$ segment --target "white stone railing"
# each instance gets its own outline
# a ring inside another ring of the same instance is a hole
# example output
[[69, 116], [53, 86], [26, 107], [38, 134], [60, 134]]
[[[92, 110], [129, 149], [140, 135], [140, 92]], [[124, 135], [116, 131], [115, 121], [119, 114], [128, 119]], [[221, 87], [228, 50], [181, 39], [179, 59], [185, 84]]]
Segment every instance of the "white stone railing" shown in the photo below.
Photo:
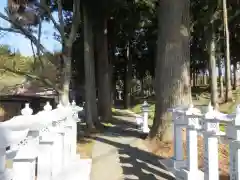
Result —
[[[229, 144], [230, 158], [229, 156], [230, 164], [230, 168], [229, 174], [231, 180], [240, 180], [240, 110], [240, 106], [236, 107], [236, 112], [232, 114], [224, 114], [219, 112], [215, 110], [209, 105], [207, 113], [203, 113], [198, 109], [192, 106], [188, 108], [186, 107], [177, 107], [168, 110], [172, 113], [174, 128], [174, 157], [170, 159], [164, 160], [162, 162], [166, 167], [166, 168], [172, 172], [176, 179], [189, 180], [219, 180], [219, 161], [218, 146], [219, 142], [226, 144]], [[202, 136], [204, 143], [204, 167], [202, 172], [198, 167], [198, 135]], [[187, 155], [186, 160], [184, 160], [183, 153], [183, 138], [186, 139], [186, 145]], [[221, 132], [220, 129], [219, 124], [226, 124], [226, 132]], [[186, 138], [184, 137], [184, 133], [182, 133], [182, 128], [186, 128]]]
[[23, 115], [16, 116], [7, 121], [0, 123], [0, 180], [53, 180], [66, 168], [73, 159], [77, 157], [76, 149], [77, 139], [77, 123], [79, 120], [77, 114], [83, 108], [76, 106], [75, 102], [74, 102], [66, 107], [60, 105], [55, 109], [52, 110], [52, 106], [47, 102], [43, 110], [32, 116], [33, 111], [27, 103], [20, 113]]

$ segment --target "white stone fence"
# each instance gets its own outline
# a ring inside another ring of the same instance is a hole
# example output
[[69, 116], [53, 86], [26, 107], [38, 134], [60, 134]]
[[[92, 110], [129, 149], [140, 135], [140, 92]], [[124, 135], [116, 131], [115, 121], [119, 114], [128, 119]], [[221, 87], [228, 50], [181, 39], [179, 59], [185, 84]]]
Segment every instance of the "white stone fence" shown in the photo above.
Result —
[[[164, 160], [162, 162], [166, 167], [166, 168], [172, 172], [176, 179], [189, 180], [219, 180], [219, 157], [218, 148], [219, 142], [226, 144], [229, 144], [229, 154], [230, 165], [229, 172], [231, 180], [240, 180], [240, 106], [237, 106], [235, 113], [231, 114], [224, 114], [214, 110], [209, 104], [207, 112], [202, 112], [198, 109], [193, 107], [177, 107], [168, 110], [172, 113], [173, 120], [174, 138], [174, 157], [170, 159]], [[204, 167], [202, 172], [198, 167], [198, 134], [203, 138], [204, 146]], [[185, 160], [183, 154], [183, 138], [186, 139], [187, 152], [187, 156]], [[225, 124], [225, 132], [220, 131], [220, 124]], [[183, 128], [186, 128], [186, 137], [187, 138], [183, 137], [185, 133], [181, 133]]]
[[20, 113], [23, 115], [16, 116], [7, 121], [0, 123], [0, 180], [49, 180], [58, 179], [59, 174], [68, 166], [71, 161], [77, 157], [76, 149], [77, 139], [77, 131], [78, 113], [83, 108], [76, 106], [75, 102], [74, 102], [66, 107], [60, 105], [55, 109], [52, 110], [52, 107], [48, 101], [43, 110], [34, 115], [32, 110], [27, 103]]

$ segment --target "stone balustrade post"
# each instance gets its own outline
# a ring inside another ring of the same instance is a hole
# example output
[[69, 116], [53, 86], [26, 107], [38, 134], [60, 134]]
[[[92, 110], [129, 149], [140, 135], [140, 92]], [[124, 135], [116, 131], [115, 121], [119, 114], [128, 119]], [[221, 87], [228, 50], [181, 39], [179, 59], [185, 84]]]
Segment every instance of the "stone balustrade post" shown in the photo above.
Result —
[[72, 107], [72, 113], [73, 111], [72, 118], [73, 122], [72, 127], [71, 142], [71, 157], [74, 158], [77, 156], [77, 122], [79, 122], [79, 119], [78, 114], [80, 110], [78, 106], [77, 108], [75, 101], [73, 101], [72, 104], [71, 109]]
[[[36, 176], [36, 171], [35, 173], [36, 166], [37, 154], [38, 154], [36, 146], [37, 145], [37, 141], [36, 139], [38, 136], [37, 132], [33, 132], [29, 131], [27, 138], [24, 139], [19, 145], [19, 147], [16, 153], [16, 155], [13, 159], [13, 167], [12, 165], [13, 173], [13, 180], [35, 180]], [[27, 116], [32, 115], [33, 111], [30, 107], [29, 103], [26, 103], [24, 108], [20, 111], [23, 116]]]
[[36, 162], [38, 154], [38, 152], [32, 146], [32, 145], [27, 144], [27, 141], [26, 139], [25, 142], [26, 144], [22, 144], [13, 160], [13, 180], [23, 180], [21, 179], [28, 180], [35, 180], [36, 176], [36, 171], [35, 173], [36, 167]]
[[182, 131], [183, 125], [184, 127], [186, 123], [185, 121], [183, 112], [180, 112], [175, 109], [173, 109], [172, 112], [173, 123], [174, 145], [174, 157], [172, 158], [170, 167], [174, 168], [173, 169], [173, 171], [179, 170], [181, 167], [185, 167], [186, 163], [186, 162], [183, 157], [183, 142]]
[[0, 174], [3, 174], [5, 171], [6, 157], [6, 152], [5, 148], [0, 148]]
[[229, 139], [230, 137], [229, 150], [229, 154], [230, 166], [229, 170], [230, 180], [236, 180], [240, 179], [240, 105], [238, 105], [236, 109], [236, 115], [232, 123], [233, 124], [228, 124], [226, 130], [226, 135]]
[[73, 141], [76, 141], [76, 122], [74, 122], [73, 118], [73, 114], [74, 112], [70, 103], [67, 107], [65, 107], [67, 111], [67, 115], [66, 120], [64, 123], [64, 129], [65, 133], [64, 138], [64, 166], [67, 167], [72, 159], [73, 159], [73, 155], [72, 157], [73, 152], [71, 151], [75, 151], [76, 152], [76, 145], [74, 146]]
[[187, 154], [187, 158], [186, 167], [182, 168], [181, 169], [178, 173], [177, 171], [177, 177], [182, 177], [182, 179], [187, 180], [192, 180], [196, 178], [196, 176], [201, 179], [203, 178], [203, 173], [200, 172], [198, 168], [198, 134], [197, 130], [200, 129], [199, 118], [200, 120], [200, 111], [197, 109], [193, 108], [193, 106], [192, 106], [186, 111], [185, 115], [185, 119], [187, 123], [186, 132]]
[[[56, 121], [53, 121], [53, 125], [51, 130], [54, 134], [54, 138], [53, 151], [54, 152], [52, 157], [53, 159], [53, 169], [52, 176], [54, 177], [63, 170], [64, 166], [64, 141], [65, 131], [63, 125], [63, 119], [60, 119]], [[63, 107], [64, 108], [60, 103], [57, 107], [57, 113], [64, 113]]]
[[1, 128], [0, 126], [0, 180], [11, 180], [12, 178], [11, 173], [10, 171], [6, 169], [6, 146], [8, 146], [7, 137], [10, 133], [10, 131], [4, 128]]
[[[52, 180], [52, 172], [53, 166], [52, 157], [54, 152], [53, 151], [54, 137], [52, 132], [51, 134], [49, 127], [46, 127], [42, 129], [40, 133], [39, 148], [38, 158], [37, 171], [37, 180]], [[51, 113], [52, 107], [48, 101], [44, 107], [44, 112], [46, 112], [46, 117], [44, 118], [48, 118], [47, 115], [49, 113]], [[51, 119], [48, 120], [51, 121]]]
[[177, 161], [183, 161], [183, 146], [182, 129], [182, 124], [177, 124], [180, 122], [176, 122], [179, 118], [183, 118], [178, 116], [178, 115], [182, 116], [179, 113], [175, 112], [173, 112], [174, 129], [174, 159]]
[[219, 167], [218, 160], [219, 162], [218, 155], [218, 143], [219, 127], [219, 123], [216, 118], [216, 112], [211, 105], [209, 105], [208, 110], [208, 111], [205, 115], [204, 119], [203, 120], [203, 127], [204, 147], [204, 180], [219, 180]]

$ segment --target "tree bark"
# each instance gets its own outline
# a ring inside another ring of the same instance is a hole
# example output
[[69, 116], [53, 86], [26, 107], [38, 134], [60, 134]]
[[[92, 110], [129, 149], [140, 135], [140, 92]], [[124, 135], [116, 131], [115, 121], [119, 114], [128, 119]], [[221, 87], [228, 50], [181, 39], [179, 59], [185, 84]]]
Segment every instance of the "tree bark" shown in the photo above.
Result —
[[193, 87], [196, 87], [196, 70], [194, 68], [192, 74], [193, 72], [192, 80], [193, 78]]
[[211, 27], [211, 34], [209, 38], [209, 58], [211, 81], [210, 88], [211, 86], [211, 103], [212, 105], [216, 110], [217, 106], [217, 99], [218, 95], [217, 88], [217, 80], [216, 63], [216, 35], [214, 25], [212, 22]]
[[97, 28], [96, 38], [97, 50], [97, 58], [98, 78], [98, 88], [99, 86], [98, 93], [98, 105], [99, 115], [101, 116], [101, 120], [106, 121], [112, 120], [111, 119], [111, 91], [110, 82], [109, 71], [108, 50], [107, 27], [107, 19], [105, 18], [100, 18], [98, 19]]
[[127, 47], [126, 58], [127, 63], [126, 61], [125, 73], [124, 90], [124, 108], [127, 109], [130, 107], [131, 103], [131, 88], [132, 72], [132, 62], [131, 49], [131, 45], [128, 41]]
[[157, 62], [155, 76], [156, 74], [156, 104], [155, 115], [153, 125], [149, 137], [152, 139], [158, 136], [162, 141], [172, 140], [172, 134], [171, 127], [172, 125], [170, 117], [168, 116], [167, 109], [175, 106], [176, 105], [189, 105], [191, 102], [190, 79], [189, 74], [190, 69], [189, 64], [190, 60], [189, 51], [189, 0], [162, 0], [159, 1], [158, 18], [159, 23], [158, 32]]
[[221, 98], [221, 100], [224, 96], [224, 91], [223, 80], [222, 65], [221, 67], [222, 62], [219, 56], [218, 61], [218, 71], [219, 85], [219, 98]]
[[233, 67], [233, 90], [237, 90], [236, 89], [238, 85], [237, 80], [237, 62], [238, 61], [234, 60]]
[[70, 84], [72, 74], [71, 70], [72, 70], [71, 64], [72, 58], [72, 46], [76, 36], [80, 22], [80, 5], [79, 1], [75, 0], [73, 2], [73, 19], [70, 33], [68, 38], [65, 37], [64, 30], [63, 14], [62, 1], [58, 0], [58, 14], [60, 25], [60, 31], [62, 42], [63, 49], [62, 50], [62, 77], [62, 90], [60, 94], [60, 98], [61, 102], [65, 107], [69, 104], [69, 100]]
[[223, 0], [223, 18], [224, 22], [225, 36], [225, 68], [226, 88], [225, 101], [231, 101], [232, 99], [232, 95], [231, 78], [231, 70], [230, 55], [230, 51], [229, 34], [228, 23], [227, 6], [226, 0]]
[[63, 61], [63, 66], [62, 73], [63, 77], [62, 86], [62, 91], [60, 95], [61, 104], [65, 106], [69, 104], [69, 94], [70, 90], [71, 72], [71, 61], [72, 47], [70, 44], [69, 46], [65, 46], [63, 49], [63, 57], [62, 55]]
[[89, 18], [89, 12], [87, 8], [83, 5], [83, 10], [84, 30], [84, 64], [85, 76], [86, 80], [85, 81], [86, 109], [85, 111], [86, 115], [86, 121], [89, 129], [94, 129], [97, 125], [98, 127], [99, 123], [97, 111], [96, 96], [95, 67], [94, 59], [93, 40], [93, 32], [91, 18]]

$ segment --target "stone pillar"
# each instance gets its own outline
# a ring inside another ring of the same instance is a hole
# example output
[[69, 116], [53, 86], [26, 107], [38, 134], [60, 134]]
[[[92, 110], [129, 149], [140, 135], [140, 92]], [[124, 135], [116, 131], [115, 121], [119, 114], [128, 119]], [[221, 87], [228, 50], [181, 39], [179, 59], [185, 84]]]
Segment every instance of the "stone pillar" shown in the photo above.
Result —
[[238, 105], [236, 109], [236, 116], [234, 119], [232, 124], [227, 124], [226, 133], [226, 135], [229, 139], [230, 137], [229, 151], [230, 169], [229, 167], [230, 180], [236, 180], [240, 179], [240, 105]]
[[[5, 168], [6, 162], [6, 149], [4, 148], [0, 148], [0, 180], [12, 180], [12, 175], [11, 171]], [[0, 137], [1, 139], [1, 135]], [[0, 144], [1, 146], [1, 142]]]
[[52, 180], [52, 172], [54, 168], [53, 165], [53, 155], [55, 152], [53, 151], [53, 147], [54, 141], [53, 137], [49, 131], [48, 127], [47, 129], [46, 127], [43, 132], [41, 134], [39, 145], [38, 163], [37, 178], [39, 180]]
[[204, 134], [204, 180], [213, 180], [211, 179], [219, 180], [219, 173], [218, 156], [218, 137], [213, 134], [208, 134], [206, 131]]
[[218, 161], [219, 163], [218, 154], [218, 143], [219, 127], [219, 123], [216, 118], [217, 115], [215, 110], [209, 105], [208, 111], [205, 115], [205, 119], [202, 121], [204, 121], [203, 125], [204, 149], [204, 180], [219, 180], [219, 166]]
[[53, 124], [53, 128], [51, 130], [53, 134], [52, 135], [54, 139], [53, 149], [53, 153], [54, 152], [52, 157], [53, 159], [53, 173], [52, 171], [53, 177], [54, 177], [63, 170], [64, 166], [64, 137], [65, 133], [63, 128], [58, 124], [61, 122], [54, 122]]
[[173, 162], [172, 163], [173, 165], [171, 166], [175, 169], [180, 169], [181, 167], [185, 167], [185, 162], [183, 158], [183, 144], [182, 131], [182, 127], [186, 124], [183, 113], [180, 113], [174, 110], [173, 109], [172, 115], [173, 121], [173, 125], [174, 143], [174, 157], [172, 159]]
[[[54, 139], [54, 135], [51, 131], [50, 133], [50, 127], [45, 127], [40, 131], [39, 144], [38, 162], [37, 167], [37, 179], [40, 180], [52, 180], [53, 158], [52, 157], [54, 153], [53, 150]], [[43, 107], [45, 115], [49, 117], [50, 116], [51, 117], [50, 113], [52, 113], [52, 107], [50, 104], [50, 102], [46, 102], [46, 105]], [[50, 121], [51, 123], [52, 119], [48, 119], [49, 123], [49, 126], [51, 126]]]
[[5, 171], [6, 157], [6, 152], [5, 148], [0, 148], [0, 174], [3, 174]]
[[33, 145], [28, 143], [26, 139], [25, 142], [23, 142], [27, 144], [22, 144], [17, 152], [17, 153], [13, 160], [13, 180], [35, 180], [36, 176], [36, 171], [35, 173], [36, 167], [36, 161], [38, 152], [36, 151], [37, 149], [31, 146]]
[[74, 158], [76, 157], [77, 153], [77, 122], [79, 122], [78, 113], [79, 112], [76, 105], [75, 101], [72, 102], [72, 106], [71, 108], [73, 113], [72, 116], [72, 125], [71, 138], [70, 142], [71, 140], [71, 157]]
[[73, 131], [72, 126], [73, 128], [72, 124], [74, 123], [70, 122], [66, 122], [64, 130], [64, 149], [63, 147], [64, 151], [63, 153], [64, 159], [64, 167], [67, 167], [72, 159], [71, 154], [72, 154], [71, 150], [72, 152], [72, 140], [73, 134], [72, 129]]
[[182, 177], [182, 179], [187, 180], [191, 180], [196, 178], [197, 176], [199, 180], [202, 179], [203, 179], [203, 173], [200, 172], [198, 168], [198, 143], [197, 145], [198, 139], [198, 134], [197, 130], [200, 129], [199, 119], [200, 117], [195, 114], [197, 109], [191, 107], [186, 111], [185, 115], [185, 119], [187, 122], [186, 132], [187, 148], [187, 155], [186, 168], [181, 168], [180, 172], [178, 174], [177, 172], [177, 177]]
[[[174, 126], [174, 159], [178, 161], [182, 161], [183, 159], [183, 149], [182, 132], [182, 125], [180, 125], [176, 123], [172, 126]], [[175, 122], [178, 118], [178, 113], [174, 112], [173, 113], [173, 121]]]

